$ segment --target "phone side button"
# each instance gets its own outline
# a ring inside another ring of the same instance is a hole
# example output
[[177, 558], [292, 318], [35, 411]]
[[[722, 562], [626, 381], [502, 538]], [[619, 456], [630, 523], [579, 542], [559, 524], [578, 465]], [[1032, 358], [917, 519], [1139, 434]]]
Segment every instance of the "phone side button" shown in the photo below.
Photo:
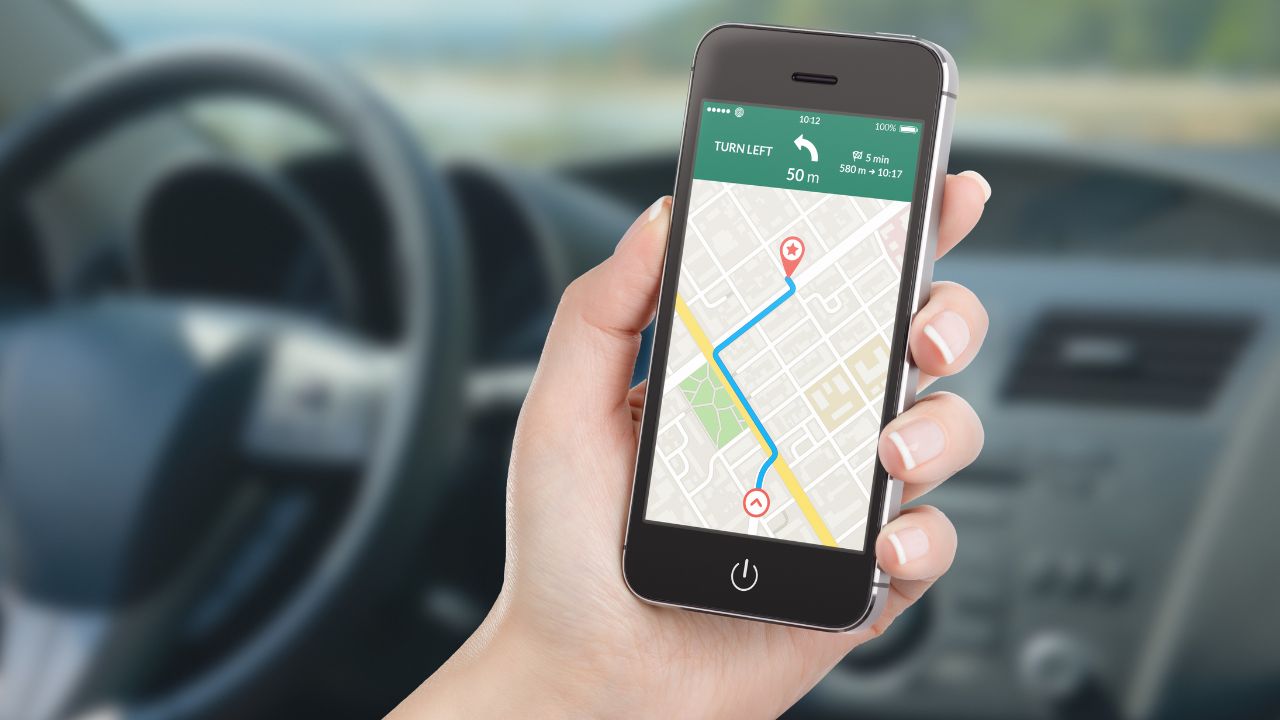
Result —
[[881, 527], [888, 524], [900, 514], [901, 510], [903, 490], [904, 489], [903, 482], [889, 477], [886, 489], [886, 497], [883, 506], [881, 521]]

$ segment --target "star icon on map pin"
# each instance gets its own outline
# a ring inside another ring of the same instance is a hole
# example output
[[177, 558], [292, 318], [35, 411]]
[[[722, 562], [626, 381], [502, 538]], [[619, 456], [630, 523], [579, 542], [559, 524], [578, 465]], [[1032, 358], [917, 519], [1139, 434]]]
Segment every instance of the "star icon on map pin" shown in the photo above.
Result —
[[804, 256], [805, 250], [804, 241], [800, 238], [795, 236], [791, 236], [784, 239], [780, 247], [780, 255], [784, 271], [787, 277], [790, 277]]

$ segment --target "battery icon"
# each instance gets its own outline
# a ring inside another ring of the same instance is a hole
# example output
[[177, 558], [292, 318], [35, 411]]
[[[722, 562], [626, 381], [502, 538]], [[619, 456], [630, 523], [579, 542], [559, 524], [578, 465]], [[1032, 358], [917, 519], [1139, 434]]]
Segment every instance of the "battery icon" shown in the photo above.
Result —
[[899, 132], [903, 133], [912, 134], [916, 134], [919, 132], [919, 128], [915, 126], [901, 125], [899, 128]]

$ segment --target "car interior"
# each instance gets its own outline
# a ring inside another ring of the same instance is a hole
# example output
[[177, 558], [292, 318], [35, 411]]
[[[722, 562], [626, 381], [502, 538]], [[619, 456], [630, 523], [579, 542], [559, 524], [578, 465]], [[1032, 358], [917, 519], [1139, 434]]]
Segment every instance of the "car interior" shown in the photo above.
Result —
[[[482, 620], [503, 582], [505, 483], [512, 432], [560, 294], [573, 278], [604, 258], [634, 216], [673, 185], [676, 139], [659, 151], [522, 166], [444, 159], [362, 78], [290, 49], [242, 39], [192, 40], [126, 52], [73, 4], [18, 1], [5, 7], [0, 48], [0, 718], [63, 718], [105, 706], [121, 717], [379, 717], [440, 665]], [[1273, 717], [1280, 709], [1280, 624], [1269, 618], [1280, 588], [1272, 557], [1280, 445], [1280, 187], [1271, 162], [1027, 139], [999, 142], [958, 136], [950, 166], [980, 171], [997, 190], [979, 228], [935, 273], [973, 288], [989, 308], [992, 329], [978, 363], [937, 387], [964, 395], [985, 419], [987, 445], [979, 461], [928, 497], [954, 519], [961, 541], [954, 569], [879, 640], [853, 652], [787, 716], [798, 718], [1142, 718]], [[249, 157], [193, 117], [190, 106], [227, 96], [299, 116], [316, 138], [278, 158]]]

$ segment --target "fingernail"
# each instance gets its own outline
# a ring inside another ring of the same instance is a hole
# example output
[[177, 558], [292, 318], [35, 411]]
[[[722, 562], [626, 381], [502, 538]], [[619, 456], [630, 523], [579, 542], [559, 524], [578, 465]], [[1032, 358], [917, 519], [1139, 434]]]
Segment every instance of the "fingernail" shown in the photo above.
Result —
[[665, 197], [658, 199], [650, 208], [647, 214], [647, 222], [653, 222], [659, 217], [663, 210], [665, 202]]
[[905, 468], [910, 470], [940, 455], [945, 447], [945, 435], [940, 425], [932, 419], [927, 417], [910, 422], [898, 430], [890, 432], [888, 437], [898, 452]]
[[966, 322], [962, 316], [952, 311], [944, 311], [932, 318], [925, 326], [923, 330], [926, 337], [932, 342], [942, 355], [947, 365], [951, 364], [963, 353], [970, 341], [970, 332]]
[[660, 197], [642, 214], [619, 240], [615, 250], [622, 247], [630, 238], [635, 237], [640, 230], [646, 228], [656, 220], [662, 216], [667, 198], [668, 197]]
[[918, 527], [908, 527], [891, 533], [888, 537], [890, 542], [893, 547], [900, 565], [921, 558], [927, 554], [929, 547], [929, 539], [927, 534]]
[[960, 173], [958, 175], [969, 177], [977, 181], [980, 185], [983, 191], [984, 197], [984, 202], [990, 199], [992, 193], [992, 189], [988, 181], [978, 172], [971, 170], [967, 170]]

